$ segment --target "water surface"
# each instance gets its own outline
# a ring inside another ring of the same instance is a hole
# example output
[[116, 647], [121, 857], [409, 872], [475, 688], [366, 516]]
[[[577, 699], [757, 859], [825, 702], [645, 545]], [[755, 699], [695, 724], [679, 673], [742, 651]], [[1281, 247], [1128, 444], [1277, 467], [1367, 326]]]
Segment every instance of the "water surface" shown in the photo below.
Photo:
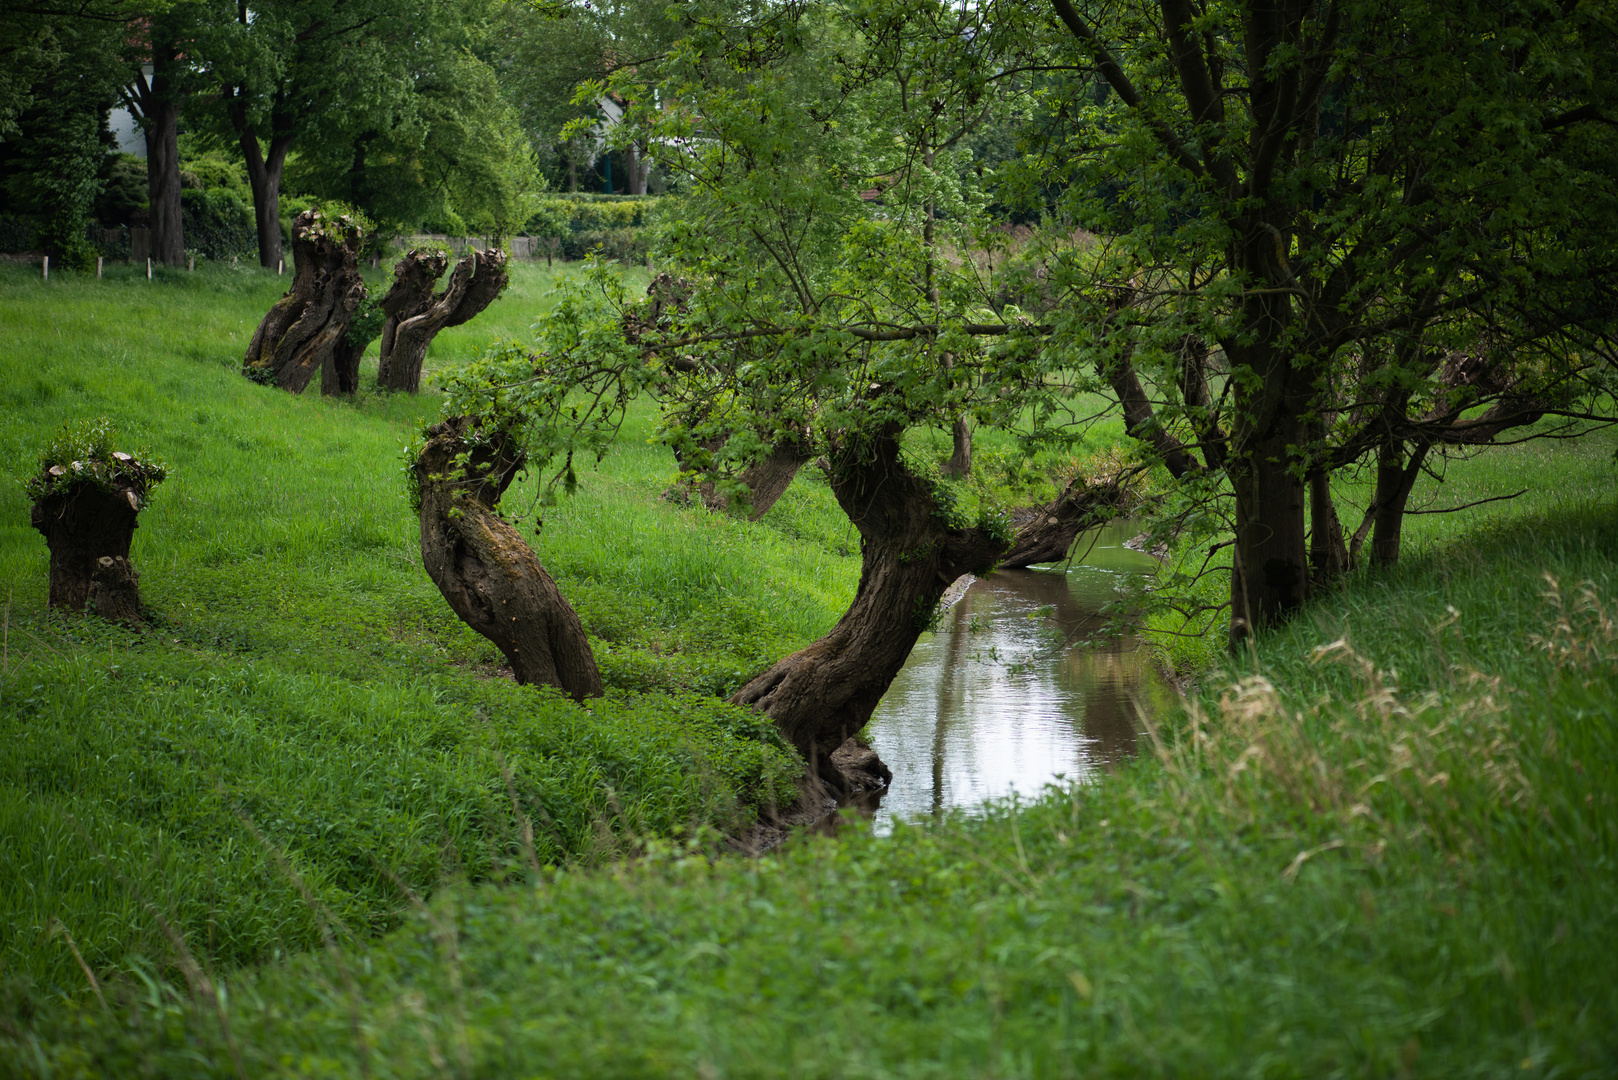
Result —
[[1151, 710], [1167, 693], [1129, 633], [1108, 635], [1108, 618], [1098, 610], [1155, 568], [1155, 559], [1122, 545], [1137, 530], [1122, 522], [1080, 536], [1071, 566], [997, 572], [976, 582], [942, 618], [935, 633], [924, 634], [873, 716], [869, 732], [876, 750], [895, 775], [874, 816], [878, 832], [889, 831], [894, 819], [939, 813], [1015, 792], [1032, 796], [1048, 783], [1082, 778], [1136, 753], [1141, 709]]

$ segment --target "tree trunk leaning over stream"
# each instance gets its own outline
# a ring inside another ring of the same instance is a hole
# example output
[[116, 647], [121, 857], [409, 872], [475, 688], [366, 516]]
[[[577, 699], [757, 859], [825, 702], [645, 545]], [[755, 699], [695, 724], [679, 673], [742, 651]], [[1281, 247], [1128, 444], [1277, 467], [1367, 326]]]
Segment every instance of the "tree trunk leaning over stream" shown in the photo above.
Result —
[[507, 285], [506, 253], [497, 248], [471, 252], [458, 262], [444, 290], [414, 313], [405, 313], [385, 327], [378, 371], [378, 386], [415, 393], [419, 391], [422, 368], [428, 346], [442, 329], [463, 324], [471, 320], [497, 298]]
[[336, 353], [344, 341], [357, 308], [366, 296], [365, 286], [356, 265], [361, 238], [360, 229], [346, 217], [330, 218], [313, 209], [301, 213], [292, 226], [295, 270], [291, 288], [268, 312], [255, 332], [244, 358], [243, 371], [249, 378], [273, 384], [294, 393], [301, 393], [314, 376], [336, 366]]
[[[993, 567], [1007, 543], [981, 527], [956, 528], [941, 518], [931, 484], [902, 465], [896, 432], [880, 433], [865, 445], [840, 447], [831, 454], [830, 482], [836, 499], [862, 536], [862, 573], [856, 596], [847, 612], [824, 638], [781, 660], [742, 687], [730, 700], [762, 711], [807, 760], [810, 776], [842, 792], [856, 786], [831, 759], [833, 754], [866, 723], [927, 625], [945, 589], [962, 574]], [[884, 776], [887, 770], [878, 763], [867, 767]]]
[[[580, 620], [515, 527], [497, 513], [498, 501], [526, 460], [509, 429], [487, 426], [479, 417], [460, 416], [433, 426], [413, 468], [420, 499], [421, 550], [425, 568], [459, 618], [502, 650], [519, 683], [556, 686], [577, 700], [603, 693], [602, 681]], [[466, 463], [457, 466], [455, 458], [466, 453]]]
[[1030, 565], [1064, 560], [1080, 532], [1105, 523], [1122, 512], [1128, 497], [1123, 482], [1115, 477], [1089, 482], [1077, 475], [1053, 502], [1037, 509], [1033, 517], [1019, 530], [1010, 550], [998, 563], [1001, 568], [1022, 568]]

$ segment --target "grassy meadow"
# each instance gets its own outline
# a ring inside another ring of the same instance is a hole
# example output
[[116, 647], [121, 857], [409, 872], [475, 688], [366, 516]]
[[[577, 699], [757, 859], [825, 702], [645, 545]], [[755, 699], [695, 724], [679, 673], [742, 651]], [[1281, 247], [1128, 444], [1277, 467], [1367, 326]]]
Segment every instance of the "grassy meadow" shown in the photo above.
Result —
[[[520, 822], [530, 821], [541, 862], [602, 858], [652, 837], [694, 838], [747, 825], [759, 806], [787, 798], [799, 764], [764, 722], [714, 701], [766, 662], [824, 632], [847, 604], [857, 576], [844, 522], [824, 488], [801, 483], [772, 525], [750, 525], [659, 501], [674, 469], [666, 449], [648, 444], [651, 416], [634, 416], [621, 449], [585, 479], [578, 497], [551, 511], [535, 546], [584, 617], [612, 693], [587, 709], [500, 678], [500, 654], [457, 621], [421, 568], [416, 522], [406, 503], [401, 448], [437, 410], [437, 398], [362, 393], [355, 402], [292, 396], [252, 384], [238, 373], [247, 336], [287, 282], [260, 270], [139, 273], [118, 268], [101, 281], [63, 275], [44, 285], [20, 267], [0, 274], [0, 409], [0, 605], [5, 606], [0, 715], [0, 836], [0, 977], [31, 992], [79, 992], [85, 981], [68, 939], [95, 971], [172, 970], [171, 929], [211, 963], [240, 965], [319, 942], [324, 921], [362, 935], [393, 924], [409, 890], [428, 890], [444, 879], [485, 881], [528, 872]], [[43, 444], [65, 421], [109, 415], [127, 446], [148, 448], [171, 467], [137, 529], [132, 555], [152, 623], [139, 633], [45, 609], [47, 548], [30, 525], [22, 484]], [[526, 336], [553, 279], [541, 266], [517, 265], [512, 289], [480, 321], [440, 334], [428, 359], [428, 372], [475, 357], [494, 336]]]
[[[585, 619], [612, 692], [586, 709], [498, 678], [499, 654], [457, 623], [421, 569], [398, 449], [437, 408], [433, 397], [294, 398], [243, 380], [239, 352], [279, 285], [258, 270], [50, 283], [0, 267], [0, 516], [0, 588], [7, 598], [0, 720], [0, 1076], [703, 1077], [1609, 1077], [1618, 1060], [1618, 522], [1612, 437], [1526, 445], [1451, 464], [1447, 484], [1418, 490], [1413, 507], [1443, 507], [1529, 487], [1522, 499], [1410, 520], [1399, 567], [1359, 573], [1235, 663], [1175, 645], [1202, 683], [1176, 714], [1145, 720], [1147, 753], [1101, 780], [873, 836], [857, 820], [755, 859], [718, 855], [717, 833], [745, 825], [799, 767], [763, 723], [714, 700], [764, 662], [826, 630], [853, 595], [857, 541], [823, 485], [807, 472], [761, 523], [743, 523], [658, 500], [673, 469], [643, 410], [576, 498], [548, 511], [535, 548]], [[45, 610], [45, 555], [18, 483], [61, 421], [105, 414], [174, 469], [143, 516], [133, 555], [153, 624], [139, 633]], [[522, 265], [512, 291], [482, 320], [440, 336], [428, 370], [474, 356], [494, 333], [518, 337], [544, 304], [547, 271]], [[987, 462], [1010, 446], [985, 439]]]

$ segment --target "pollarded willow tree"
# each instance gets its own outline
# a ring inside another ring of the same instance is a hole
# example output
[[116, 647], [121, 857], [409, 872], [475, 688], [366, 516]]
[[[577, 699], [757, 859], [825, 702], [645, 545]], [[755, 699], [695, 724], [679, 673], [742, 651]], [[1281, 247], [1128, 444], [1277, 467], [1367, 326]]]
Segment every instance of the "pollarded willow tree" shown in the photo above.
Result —
[[[589, 287], [565, 296], [543, 325], [541, 353], [492, 356], [452, 385], [448, 409], [459, 431], [508, 432], [550, 487], [572, 487], [577, 456], [604, 452], [628, 402], [638, 393], [656, 394], [675, 406], [664, 415], [671, 439], [716, 446], [702, 472], [734, 475], [792, 441], [822, 461], [833, 494], [861, 537], [862, 574], [855, 602], [826, 636], [749, 680], [732, 698], [766, 713], [802, 753], [813, 776], [837, 789], [852, 785], [832, 756], [863, 726], [925, 627], [944, 590], [961, 574], [992, 568], [1013, 540], [1008, 514], [972, 501], [904, 447], [906, 433], [918, 427], [952, 428], [958, 416], [1009, 426], [1052, 390], [1042, 376], [1038, 327], [999, 318], [975, 263], [948, 255], [975, 243], [979, 202], [950, 135], [984, 114], [981, 85], [990, 69], [976, 13], [942, 5], [869, 5], [768, 10], [752, 21], [698, 23], [660, 66], [619, 73], [612, 84], [625, 101], [663, 103], [636, 107], [626, 118], [689, 190], [669, 223], [663, 259], [689, 283], [689, 299], [647, 314], [604, 269]], [[470, 493], [482, 482], [478, 449], [464, 438], [454, 466], [419, 479]], [[512, 565], [478, 570], [487, 577], [520, 572]]]
[[1459, 0], [1290, 0], [1112, 5], [1056, 0], [1046, 6], [995, 4], [993, 31], [1048, 76], [1038, 142], [1024, 160], [1023, 188], [1061, 189], [1056, 210], [1105, 238], [1105, 254], [1052, 249], [1026, 297], [1061, 347], [1073, 349], [1106, 380], [1148, 454], [1211, 498], [1228, 497], [1232, 556], [1230, 598], [1232, 638], [1283, 619], [1348, 561], [1327, 481], [1333, 472], [1375, 459], [1378, 491], [1356, 538], [1375, 528], [1374, 558], [1391, 561], [1412, 483], [1432, 452], [1487, 444], [1548, 416], [1601, 420], [1615, 320], [1613, 279], [1618, 221], [1617, 39], [1611, 6]]

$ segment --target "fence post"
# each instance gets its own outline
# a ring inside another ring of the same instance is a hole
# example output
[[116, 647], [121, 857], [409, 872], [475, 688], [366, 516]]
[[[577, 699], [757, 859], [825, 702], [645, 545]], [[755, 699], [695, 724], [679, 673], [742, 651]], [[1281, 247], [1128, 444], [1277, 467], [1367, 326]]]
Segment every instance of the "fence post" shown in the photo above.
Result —
[[49, 271], [49, 255], [44, 255], [42, 261], [42, 280], [48, 281]]
[[97, 278], [102, 279], [103, 258], [102, 256], [98, 256], [97, 261]]
[[146, 261], [147, 277], [149, 281], [152, 280], [153, 271], [152, 270], [152, 260], [149, 256]]
[[195, 266], [195, 256], [188, 256], [188, 272], [194, 272]]
[[278, 266], [277, 270], [278, 276], [283, 275], [284, 271], [284, 259], [278, 261]]

